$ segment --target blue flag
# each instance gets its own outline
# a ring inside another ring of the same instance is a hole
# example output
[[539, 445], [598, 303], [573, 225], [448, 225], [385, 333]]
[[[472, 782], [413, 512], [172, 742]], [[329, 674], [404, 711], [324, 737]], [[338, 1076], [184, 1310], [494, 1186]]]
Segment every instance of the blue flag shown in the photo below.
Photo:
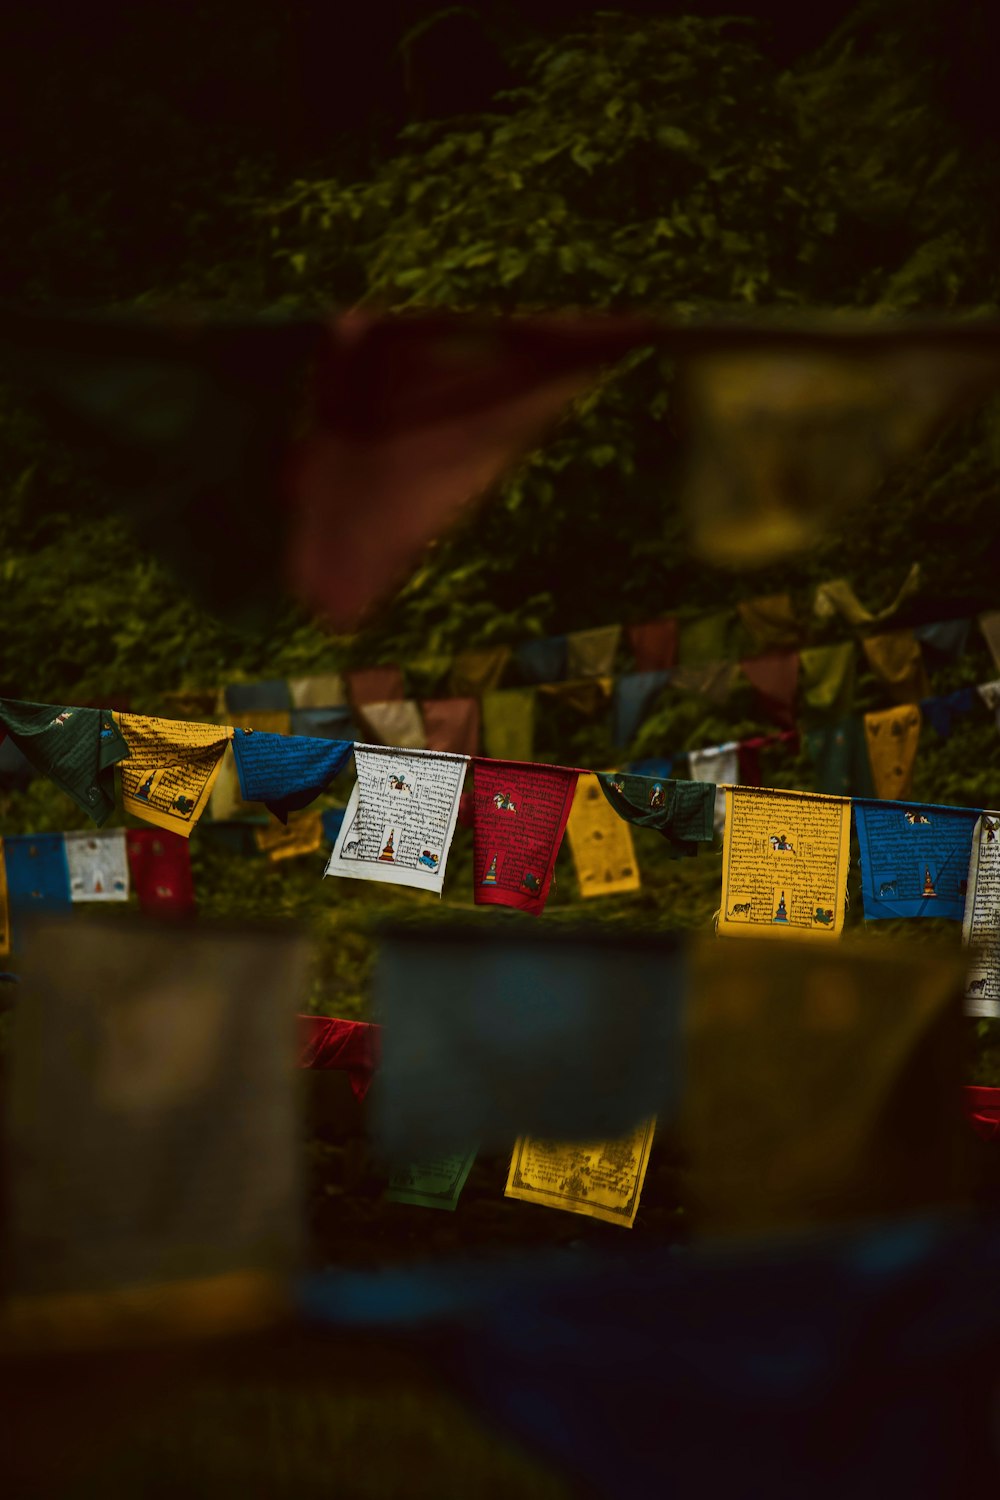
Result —
[[954, 720], [961, 715], [972, 711], [976, 698], [975, 688], [969, 686], [947, 695], [933, 697], [921, 700], [920, 707], [923, 718], [928, 721], [942, 739], [948, 739], [954, 726]]
[[71, 903], [70, 880], [63, 833], [5, 836], [2, 841], [12, 922], [15, 932], [15, 947], [19, 919], [33, 911], [69, 911]]
[[566, 677], [567, 648], [567, 636], [557, 636], [524, 643], [515, 649], [514, 658], [518, 670], [523, 680], [530, 683], [542, 683], [560, 681]]
[[227, 711], [233, 713], [251, 713], [255, 711], [279, 711], [290, 710], [292, 706], [290, 688], [286, 679], [272, 679], [253, 682], [230, 684], [225, 687], [225, 701]]
[[243, 800], [263, 802], [282, 822], [287, 822], [289, 812], [304, 807], [318, 796], [343, 768], [353, 749], [353, 741], [336, 741], [302, 736], [282, 735], [236, 728], [233, 747]]
[[646, 715], [652, 702], [670, 681], [671, 674], [667, 669], [626, 674], [617, 678], [615, 688], [614, 723], [614, 744], [620, 748], [627, 747]]
[[980, 810], [882, 801], [854, 800], [854, 808], [859, 845], [865, 920], [905, 917], [938, 917], [962, 921], [973, 832]]
[[345, 705], [328, 707], [293, 709], [291, 713], [291, 735], [296, 736], [308, 736], [326, 740], [355, 741], [360, 737], [353, 719], [352, 710]]

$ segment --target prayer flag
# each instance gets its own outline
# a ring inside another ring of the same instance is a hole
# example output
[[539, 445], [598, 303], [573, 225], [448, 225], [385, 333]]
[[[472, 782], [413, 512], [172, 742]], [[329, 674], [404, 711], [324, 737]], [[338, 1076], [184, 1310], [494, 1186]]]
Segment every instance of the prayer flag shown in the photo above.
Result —
[[407, 699], [376, 703], [368, 703], [358, 709], [359, 717], [368, 730], [375, 743], [391, 747], [414, 750], [426, 749], [426, 742], [423, 722], [418, 705], [414, 700]]
[[631, 625], [626, 628], [627, 639], [634, 658], [635, 672], [640, 673], [668, 670], [677, 664], [678, 627], [676, 618], [671, 617], [639, 625]]
[[1000, 1017], [1000, 811], [983, 811], [976, 822], [972, 836], [963, 919], [963, 939], [968, 955], [965, 989], [965, 1014], [980, 1017]]
[[762, 715], [781, 725], [790, 727], [794, 724], [796, 695], [799, 673], [799, 655], [795, 652], [784, 652], [743, 660], [740, 664], [743, 674], [755, 689], [758, 710]]
[[893, 617], [907, 599], [919, 591], [922, 581], [920, 565], [914, 562], [895, 599], [881, 610], [873, 612], [861, 604], [849, 581], [842, 578], [828, 581], [818, 586], [814, 598], [814, 612], [820, 619], [829, 619], [838, 613], [849, 625], [858, 626], [864, 624], [881, 623]]
[[592, 678], [607, 677], [613, 673], [622, 631], [621, 624], [574, 632], [567, 635], [567, 675], [571, 678]]
[[849, 641], [838, 645], [805, 649], [799, 653], [803, 703], [818, 717], [834, 722], [847, 717], [853, 707], [856, 664], [856, 646]]
[[129, 757], [120, 767], [123, 803], [126, 813], [162, 828], [180, 833], [186, 839], [201, 816], [219, 773], [223, 755], [233, 735], [233, 727], [154, 718], [130, 714], [113, 715], [128, 747]]
[[346, 810], [345, 808], [331, 808], [323, 811], [321, 815], [324, 836], [327, 841], [332, 844], [336, 841], [337, 836], [342, 826]]
[[512, 653], [510, 646], [499, 646], [461, 651], [453, 660], [450, 678], [450, 691], [453, 697], [480, 697], [484, 691], [497, 689]]
[[516, 688], [484, 693], [482, 700], [482, 727], [483, 749], [489, 757], [502, 760], [530, 760], [534, 746], [535, 708], [535, 688]]
[[616, 746], [623, 748], [627, 747], [649, 711], [651, 705], [669, 683], [673, 674], [669, 671], [657, 670], [626, 674], [615, 678], [614, 739]]
[[645, 775], [611, 772], [598, 774], [598, 783], [608, 801], [618, 816], [637, 826], [656, 829], [667, 842], [673, 857], [697, 856], [699, 843], [712, 842], [716, 788], [712, 782], [694, 781], [675, 781]]
[[224, 691], [224, 709], [227, 714], [250, 715], [258, 711], [287, 713], [292, 707], [290, 688], [286, 678], [228, 684]]
[[582, 897], [618, 894], [639, 889], [640, 876], [630, 829], [611, 809], [602, 793], [600, 779], [595, 775], [587, 774], [579, 777], [566, 831]]
[[978, 615], [978, 623], [982, 634], [992, 656], [995, 665], [1000, 671], [1000, 611], [994, 611]]
[[912, 781], [921, 728], [920, 710], [916, 704], [864, 715], [864, 726], [868, 755], [876, 798], [904, 798], [912, 786]]
[[381, 1059], [381, 1027], [375, 1024], [313, 1015], [299, 1015], [298, 1020], [300, 1053], [299, 1067], [317, 1070], [347, 1070], [352, 1091], [357, 1099], [364, 1100]]
[[634, 1225], [653, 1141], [656, 1119], [649, 1119], [625, 1136], [600, 1144], [562, 1144], [522, 1137], [515, 1143], [504, 1196], [572, 1212], [629, 1228]]
[[83, 832], [67, 832], [64, 836], [72, 902], [109, 901], [127, 901], [129, 893], [129, 875], [124, 828], [97, 833]]
[[476, 1149], [467, 1152], [433, 1158], [396, 1166], [391, 1173], [386, 1198], [392, 1202], [454, 1211], [476, 1156]]
[[578, 772], [560, 767], [477, 759], [474, 763], [474, 869], [475, 903], [512, 906], [536, 916], [542, 912], [549, 892], [558, 851], [571, 810]]
[[727, 810], [724, 837], [721, 908], [717, 931], [721, 935], [817, 939], [838, 938], [843, 930], [849, 861], [851, 804], [847, 798], [822, 797], [811, 794], [736, 786], [726, 789]]
[[791, 596], [786, 593], [760, 597], [739, 603], [738, 610], [744, 625], [755, 639], [758, 645], [765, 648], [795, 645], [798, 641], [799, 631]]
[[114, 765], [129, 756], [129, 748], [116, 726], [111, 711], [94, 708], [73, 708], [0, 699], [0, 722], [10, 739], [40, 773], [54, 781], [100, 827], [115, 808]]
[[477, 1140], [484, 1149], [506, 1148], [520, 1134], [548, 1141], [605, 1141], [624, 1134], [658, 1112], [665, 1123], [675, 1117], [684, 1076], [679, 1040], [686, 995], [683, 944], [673, 935], [619, 937], [595, 931], [592, 924], [571, 929], [508, 923], [417, 926], [410, 924], [383, 932], [376, 962], [375, 999], [387, 1036], [375, 1116], [381, 1142], [390, 1160], [418, 1159], [425, 1154], [464, 1150]]
[[329, 783], [344, 769], [353, 749], [353, 742], [264, 733], [238, 727], [234, 732], [232, 747], [238, 775], [241, 796], [245, 801], [262, 802], [283, 823], [287, 822], [289, 813], [304, 808], [325, 790]]
[[865, 920], [905, 917], [938, 917], [961, 921], [964, 913], [973, 833], [979, 813], [973, 809], [859, 799], [853, 802], [859, 847]]
[[688, 759], [690, 776], [693, 781], [713, 783], [715, 787], [714, 831], [717, 837], [722, 835], [726, 817], [726, 801], [724, 785], [736, 783], [739, 778], [739, 749], [737, 741], [730, 741], [720, 746], [697, 749], [688, 752]]
[[24, 916], [34, 912], [57, 912], [70, 909], [71, 897], [67, 859], [63, 834], [7, 835], [2, 839], [6, 873], [7, 896], [15, 946], [20, 947], [20, 927]]
[[728, 699], [735, 687], [739, 676], [739, 665], [734, 662], [717, 662], [711, 665], [696, 667], [677, 666], [671, 673], [671, 683], [675, 690], [703, 697], [714, 703], [721, 705]]
[[327, 709], [347, 706], [347, 688], [341, 673], [328, 672], [288, 680], [291, 710]]
[[480, 704], [475, 697], [422, 701], [420, 706], [427, 749], [471, 756], [479, 751]]
[[778, 745], [787, 745], [797, 752], [799, 739], [798, 730], [785, 730], [779, 734], [756, 736], [740, 741], [738, 747], [739, 784], [756, 787], [761, 785], [762, 779], [760, 760], [761, 752]]
[[424, 751], [418, 752], [367, 745], [355, 745], [357, 780], [324, 875], [377, 881], [441, 893], [467, 765], [465, 757]]
[[191, 868], [189, 843], [185, 837], [166, 829], [126, 830], [126, 847], [132, 879], [141, 908], [145, 911], [172, 917], [189, 915], [195, 908], [195, 895]]
[[[209, 1334], [287, 1318], [283, 1280], [297, 1263], [300, 1215], [295, 1164], [299, 1120], [294, 1093], [294, 1014], [301, 997], [308, 955], [297, 932], [262, 930], [260, 923], [226, 931], [191, 926], [180, 943], [175, 931], [153, 922], [74, 914], [73, 920], [39, 919], [25, 951], [24, 975], [34, 1003], [17, 1009], [14, 1052], [29, 1065], [13, 1068], [10, 1093], [12, 1270], [15, 1291], [67, 1342], [149, 1334], [142, 1313], [167, 1338]], [[45, 1295], [58, 1296], [45, 1320]], [[187, 841], [172, 838], [180, 853], [188, 855]], [[112, 1296], [127, 1291], [124, 1308]]]
[[527, 683], [544, 683], [560, 681], [567, 675], [567, 661], [568, 645], [566, 635], [561, 635], [523, 643], [515, 649], [514, 658], [517, 670]]
[[966, 618], [914, 626], [914, 634], [923, 647], [943, 658], [954, 658], [964, 654], [972, 621]]
[[292, 735], [343, 741], [355, 741], [358, 735], [352, 712], [347, 706], [333, 706], [328, 708], [310, 708], [292, 709], [290, 717], [290, 731]]
[[731, 610], [723, 610], [681, 622], [678, 651], [678, 664], [682, 667], [703, 667], [716, 664], [726, 659], [729, 629], [733, 618]]
[[614, 679], [610, 677], [581, 679], [538, 685], [535, 691], [559, 706], [570, 710], [584, 717], [593, 718], [605, 710], [611, 695]]
[[662, 778], [670, 778], [673, 767], [673, 757], [648, 757], [626, 762], [624, 768], [627, 773], [645, 777]]
[[321, 815], [317, 812], [309, 810], [292, 814], [288, 819], [254, 830], [254, 839], [258, 850], [266, 855], [273, 862], [317, 852], [321, 847], [323, 840], [323, 825]]
[[815, 768], [815, 790], [822, 794], [835, 795], [852, 794], [869, 797], [875, 795], [863, 723], [852, 717], [834, 724], [817, 727], [805, 733], [805, 745]]
[[868, 636], [863, 639], [864, 651], [873, 672], [885, 685], [891, 697], [898, 703], [914, 703], [928, 695], [928, 684], [919, 643], [911, 630], [900, 630], [879, 636]]
[[397, 664], [350, 671], [345, 674], [350, 702], [357, 710], [370, 703], [381, 703], [403, 699], [405, 695], [403, 673]]
[[972, 711], [975, 701], [975, 689], [970, 686], [958, 690], [950, 694], [922, 699], [919, 706], [922, 718], [930, 724], [941, 739], [949, 738], [957, 718]]

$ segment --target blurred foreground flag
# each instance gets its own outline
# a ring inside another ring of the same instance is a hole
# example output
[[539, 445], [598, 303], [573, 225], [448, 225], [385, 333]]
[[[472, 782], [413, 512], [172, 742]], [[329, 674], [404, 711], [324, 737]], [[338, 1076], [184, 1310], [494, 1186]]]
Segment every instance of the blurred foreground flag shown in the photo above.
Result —
[[305, 944], [295, 931], [189, 928], [180, 944], [173, 928], [76, 917], [71, 923], [38, 917], [29, 932], [23, 970], [24, 1003], [16, 1015], [10, 1095], [10, 1261], [14, 1298], [0, 1317], [0, 1331], [40, 1341], [101, 1342], [148, 1334], [181, 1338], [252, 1323], [273, 1314], [282, 1280], [297, 1260], [299, 1211], [295, 1166], [297, 1130], [293, 1100], [295, 1014], [304, 982]]
[[964, 984], [962, 953], [857, 938], [821, 946], [789, 937], [783, 944], [704, 942], [693, 951], [686, 1042], [687, 1070], [681, 1135], [692, 1167], [691, 1207], [694, 1224], [715, 1233], [780, 1229], [842, 1219], [895, 1215], [960, 1201], [965, 1191], [966, 1148], [973, 1144], [961, 1113], [964, 1049], [961, 1001]]
[[675, 1113], [683, 1073], [679, 1047], [686, 972], [680, 943], [669, 937], [606, 938], [587, 929], [549, 935], [497, 923], [488, 929], [476, 925], [438, 929], [394, 929], [383, 934], [376, 979], [379, 1017], [385, 1024], [376, 1120], [387, 1155], [397, 1161], [466, 1149], [472, 1143], [504, 1149], [519, 1135], [559, 1141], [600, 1141], [620, 1136], [658, 1112], [667, 1121]]

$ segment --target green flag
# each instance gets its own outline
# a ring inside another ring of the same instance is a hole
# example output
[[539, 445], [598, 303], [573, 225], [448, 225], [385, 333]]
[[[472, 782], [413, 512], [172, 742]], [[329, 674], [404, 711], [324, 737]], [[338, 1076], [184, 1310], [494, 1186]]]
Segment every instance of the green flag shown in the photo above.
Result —
[[115, 806], [114, 764], [130, 755], [128, 747], [110, 711], [93, 708], [74, 708], [0, 699], [0, 724], [35, 769], [52, 780], [65, 792], [100, 826], [107, 820]]
[[638, 826], [657, 829], [668, 843], [673, 857], [698, 855], [698, 842], [711, 842], [714, 836], [713, 824], [716, 788], [714, 784], [705, 782], [678, 781], [614, 772], [598, 774], [598, 780], [609, 803], [622, 818]]

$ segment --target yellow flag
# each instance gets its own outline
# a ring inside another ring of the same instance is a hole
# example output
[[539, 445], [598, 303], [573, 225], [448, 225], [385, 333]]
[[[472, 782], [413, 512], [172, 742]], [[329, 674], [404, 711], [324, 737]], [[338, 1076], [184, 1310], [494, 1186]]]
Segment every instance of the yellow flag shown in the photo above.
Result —
[[624, 1137], [600, 1144], [559, 1144], [523, 1137], [515, 1144], [504, 1196], [577, 1213], [626, 1227], [634, 1226], [657, 1121], [650, 1118]]
[[723, 870], [719, 934], [828, 940], [838, 937], [843, 927], [849, 859], [850, 799], [739, 786], [726, 788], [726, 817], [723, 841]]
[[321, 848], [323, 843], [323, 830], [321, 813], [311, 810], [290, 813], [287, 826], [273, 818], [267, 826], [254, 831], [255, 842], [258, 849], [266, 854], [272, 862], [315, 852]]
[[[293, 708], [299, 709], [310, 708], [326, 708], [345, 705], [347, 701], [346, 683], [340, 673], [324, 673], [289, 680], [289, 689]], [[254, 728], [262, 727], [255, 723]]]
[[641, 882], [630, 825], [618, 816], [602, 792], [596, 775], [587, 774], [579, 776], [566, 831], [582, 897], [610, 895], [639, 889]]
[[964, 1189], [963, 1121], [957, 1103], [963, 1072], [962, 996], [964, 968], [961, 951], [848, 936], [825, 947], [793, 939], [784, 944], [700, 942], [692, 949], [686, 1024], [686, 1086], [682, 1108], [680, 1144], [690, 1165], [689, 1194], [695, 1226], [702, 1231], [723, 1234], [787, 1229], [862, 1216], [914, 1213], [956, 1198]]
[[11, 951], [11, 934], [9, 914], [9, 906], [4, 847], [2, 838], [0, 838], [0, 956], [7, 956]]
[[920, 563], [913, 563], [894, 600], [880, 610], [872, 612], [860, 602], [850, 582], [843, 578], [830, 580], [818, 586], [814, 598], [814, 613], [821, 618], [828, 619], [839, 613], [846, 622], [854, 626], [885, 621], [895, 615], [905, 601], [919, 591], [922, 583]]
[[761, 647], [791, 646], [797, 644], [799, 637], [799, 629], [791, 596], [787, 593], [760, 597], [739, 603], [738, 608], [743, 623]]
[[912, 630], [906, 629], [864, 638], [863, 647], [873, 672], [884, 683], [895, 701], [907, 704], [917, 702], [928, 695], [929, 689], [920, 646]]
[[474, 649], [461, 652], [454, 658], [450, 679], [450, 695], [458, 697], [480, 697], [483, 692], [498, 688], [512, 651], [510, 646], [503, 645], [497, 647]]
[[921, 728], [921, 711], [916, 703], [892, 709], [866, 714], [864, 721], [867, 748], [876, 797], [894, 800], [907, 797], [911, 792], [914, 768]]
[[622, 631], [621, 624], [570, 633], [567, 637], [567, 665], [566, 674], [570, 679], [604, 677], [613, 672]]
[[162, 719], [117, 712], [113, 716], [129, 748], [130, 756], [119, 763], [123, 805], [128, 814], [186, 837], [202, 815], [219, 772], [222, 757], [233, 734], [232, 726]]

